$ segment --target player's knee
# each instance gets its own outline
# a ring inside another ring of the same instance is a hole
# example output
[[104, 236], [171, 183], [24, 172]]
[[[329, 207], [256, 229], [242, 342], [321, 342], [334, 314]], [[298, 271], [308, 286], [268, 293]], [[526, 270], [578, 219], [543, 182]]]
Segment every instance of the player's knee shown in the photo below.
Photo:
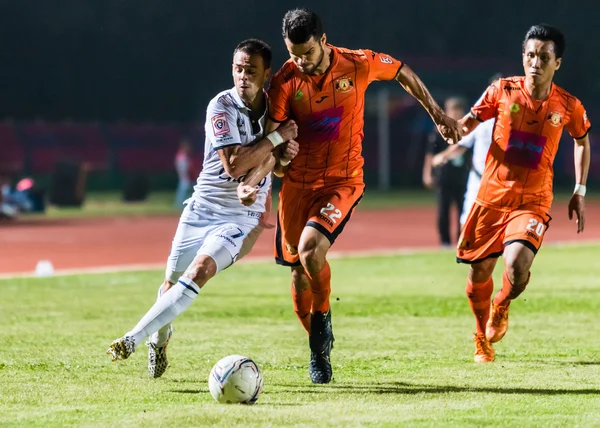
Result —
[[321, 271], [325, 263], [326, 251], [322, 246], [319, 246], [317, 240], [313, 239], [308, 239], [305, 241], [301, 241], [298, 250], [300, 260], [303, 266], [309, 274], [316, 274]]
[[311, 274], [316, 274], [321, 271], [324, 265], [325, 261], [325, 254], [321, 254], [316, 247], [311, 247], [309, 248], [299, 249], [300, 260], [305, 269]]
[[310, 285], [309, 279], [305, 272], [303, 268], [299, 269], [292, 269], [292, 284], [297, 293], [306, 290]]
[[201, 288], [205, 284], [216, 274], [216, 264], [212, 258], [208, 256], [198, 256], [192, 263], [186, 271], [183, 276], [192, 279], [196, 285]]
[[526, 262], [518, 258], [511, 260], [507, 260], [505, 264], [505, 271], [506, 275], [509, 280], [513, 285], [518, 285], [523, 284], [528, 281], [530, 265]]
[[469, 273], [469, 278], [471, 283], [485, 283], [491, 278], [493, 271], [494, 266], [489, 266], [481, 263], [479, 264], [472, 264]]

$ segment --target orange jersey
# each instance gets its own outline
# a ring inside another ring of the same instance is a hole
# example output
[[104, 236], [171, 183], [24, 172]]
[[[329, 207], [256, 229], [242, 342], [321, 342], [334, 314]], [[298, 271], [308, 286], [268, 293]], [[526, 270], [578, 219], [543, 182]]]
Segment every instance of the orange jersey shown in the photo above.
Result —
[[332, 51], [331, 63], [325, 74], [313, 76], [301, 72], [292, 61], [288, 60], [272, 79], [269, 91], [270, 111], [271, 119], [276, 122], [283, 122], [289, 119], [295, 120], [298, 126], [299, 153], [291, 163], [285, 178], [291, 186], [313, 189], [350, 180], [362, 182], [364, 161], [361, 154], [364, 122], [364, 98], [367, 87], [374, 80], [393, 80], [402, 66], [401, 62], [387, 55], [373, 52], [369, 50], [351, 50], [328, 45]]
[[481, 122], [492, 118], [496, 119], [493, 132], [492, 143], [489, 150], [477, 200], [480, 205], [504, 211], [510, 211], [523, 206], [536, 206], [547, 213], [552, 203], [553, 164], [564, 127], [575, 140], [585, 137], [590, 127], [586, 113], [580, 101], [561, 88], [553, 84], [548, 98], [543, 101], [533, 100], [525, 88], [525, 77], [514, 77], [498, 80], [489, 86], [487, 90], [471, 111]]

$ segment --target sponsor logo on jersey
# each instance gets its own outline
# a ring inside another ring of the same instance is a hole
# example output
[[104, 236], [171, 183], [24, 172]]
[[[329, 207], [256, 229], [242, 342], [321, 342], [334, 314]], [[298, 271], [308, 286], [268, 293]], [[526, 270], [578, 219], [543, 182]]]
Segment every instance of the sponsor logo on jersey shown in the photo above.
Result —
[[520, 105], [517, 103], [512, 103], [509, 108], [511, 113], [518, 113], [520, 110]]

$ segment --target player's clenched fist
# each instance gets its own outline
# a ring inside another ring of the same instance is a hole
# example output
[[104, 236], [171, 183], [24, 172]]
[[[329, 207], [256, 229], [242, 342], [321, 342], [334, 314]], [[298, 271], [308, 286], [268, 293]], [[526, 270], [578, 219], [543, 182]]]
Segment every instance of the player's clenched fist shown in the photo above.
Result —
[[439, 132], [444, 139], [450, 144], [456, 144], [461, 140], [462, 136], [462, 130], [460, 126], [457, 121], [445, 115], [443, 115], [440, 120], [436, 125]]
[[281, 158], [284, 162], [288, 163], [296, 157], [299, 152], [299, 146], [298, 142], [292, 139], [283, 145], [282, 155], [281, 153]]
[[277, 131], [284, 141], [288, 141], [297, 138], [298, 133], [298, 129], [297, 125], [294, 120], [289, 120], [279, 127]]
[[237, 188], [237, 194], [240, 201], [244, 206], [251, 206], [256, 200], [259, 188], [251, 186], [240, 183]]

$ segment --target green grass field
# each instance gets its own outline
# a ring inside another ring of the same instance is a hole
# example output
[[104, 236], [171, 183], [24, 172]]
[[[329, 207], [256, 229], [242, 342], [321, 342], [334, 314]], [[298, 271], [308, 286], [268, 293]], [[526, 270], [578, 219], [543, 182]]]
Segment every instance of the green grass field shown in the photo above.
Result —
[[[86, 217], [149, 215], [176, 214], [182, 210], [174, 206], [174, 192], [162, 191], [151, 192], [146, 201], [130, 203], [122, 202], [120, 192], [95, 192], [87, 195], [84, 205], [80, 208], [60, 208], [52, 206], [48, 207], [47, 214], [38, 217], [63, 218]], [[367, 195], [361, 202], [361, 209], [388, 209], [408, 207], [433, 206], [435, 202], [435, 195], [431, 192], [414, 190], [410, 191], [406, 190], [402, 191], [380, 192], [373, 190], [368, 190]], [[277, 206], [277, 195], [275, 191], [273, 204], [275, 211]]]
[[[147, 200], [142, 202], [126, 203], [121, 201], [121, 193], [112, 191], [105, 192], [92, 192], [87, 195], [84, 205], [80, 208], [61, 208], [49, 206], [45, 215], [34, 215], [42, 218], [47, 217], [56, 218], [93, 217], [115, 216], [158, 215], [171, 214], [175, 215], [182, 210], [174, 206], [174, 192], [164, 191], [155, 191], [150, 193]], [[434, 192], [423, 190], [396, 190], [388, 192], [381, 192], [376, 190], [375, 186], [368, 186], [365, 196], [361, 201], [360, 210], [366, 210], [429, 207], [435, 207], [436, 199]], [[555, 199], [564, 201], [570, 198], [570, 193], [560, 193], [555, 195]], [[588, 201], [600, 201], [600, 195], [591, 194], [587, 197]], [[273, 196], [273, 206], [275, 211], [277, 206], [277, 191]]]
[[[532, 282], [522, 297], [512, 305], [510, 332], [496, 347], [497, 362], [485, 365], [473, 364], [471, 334], [474, 324], [464, 293], [466, 267], [454, 264], [452, 251], [407, 256], [334, 260], [332, 305], [336, 345], [332, 355], [335, 382], [325, 386], [311, 385], [307, 371], [307, 337], [291, 311], [288, 270], [271, 264], [240, 264], [224, 272], [202, 290], [196, 302], [175, 322], [175, 333], [170, 346], [170, 367], [161, 380], [150, 379], [146, 370], [146, 349], [143, 345], [129, 360], [114, 365], [104, 353], [111, 341], [132, 327], [152, 303], [163, 273], [158, 271], [0, 281], [0, 427], [45, 426], [247, 426], [505, 426], [600, 426], [600, 263], [600, 246], [543, 248], [534, 266]], [[265, 391], [255, 406], [217, 405], [208, 392], [207, 378], [212, 365], [222, 357], [237, 352], [254, 358], [265, 374]], [[498, 289], [501, 270], [495, 276]]]

